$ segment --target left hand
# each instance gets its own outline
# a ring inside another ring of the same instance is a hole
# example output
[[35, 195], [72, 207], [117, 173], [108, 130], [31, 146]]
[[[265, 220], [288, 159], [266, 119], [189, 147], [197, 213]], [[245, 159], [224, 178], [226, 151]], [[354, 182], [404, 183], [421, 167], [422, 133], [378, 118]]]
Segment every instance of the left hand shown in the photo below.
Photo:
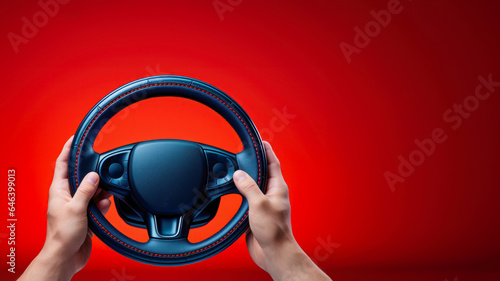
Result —
[[[94, 235], [88, 227], [87, 210], [89, 202], [93, 198], [99, 209], [105, 215], [111, 204], [109, 198], [111, 194], [98, 188], [99, 180], [98, 174], [94, 172], [87, 174], [80, 184], [74, 196], [71, 197], [68, 178], [68, 161], [70, 148], [73, 136], [66, 143], [57, 160], [53, 180], [49, 192], [49, 198], [47, 214], [47, 230], [45, 243], [42, 250], [24, 273], [19, 280], [69, 280], [73, 275], [84, 267], [89, 259], [92, 245], [91, 237]], [[47, 271], [52, 271], [52, 273], [45, 272], [39, 267], [45, 267]]]

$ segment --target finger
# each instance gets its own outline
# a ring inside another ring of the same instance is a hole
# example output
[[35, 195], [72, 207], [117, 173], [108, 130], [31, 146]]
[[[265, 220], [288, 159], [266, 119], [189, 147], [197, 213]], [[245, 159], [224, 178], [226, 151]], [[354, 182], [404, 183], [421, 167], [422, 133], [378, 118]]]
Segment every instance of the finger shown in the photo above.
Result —
[[98, 209], [99, 209], [104, 216], [108, 211], [111, 205], [111, 201], [108, 199], [103, 199], [97, 202], [97, 204]]
[[264, 141], [264, 147], [265, 147], [268, 166], [268, 174], [269, 172], [266, 194], [267, 196], [280, 195], [288, 195], [288, 188], [283, 177], [281, 170], [281, 166], [279, 161], [271, 146], [268, 142]]
[[87, 230], [87, 234], [89, 238], [92, 238], [94, 234], [89, 227]]
[[99, 198], [100, 195], [103, 190], [102, 189], [98, 187], [95, 193], [94, 194], [93, 199], [94, 197], [94, 200], [98, 201], [97, 198]]
[[254, 238], [252, 231], [251, 233], [250, 227], [245, 233], [245, 237], [246, 243], [250, 248], [253, 243], [253, 236]]
[[112, 194], [110, 192], [100, 188], [98, 188], [94, 196], [94, 201], [97, 202], [98, 202], [104, 199], [108, 199]]
[[277, 178], [282, 179], [283, 177], [282, 175], [280, 163], [269, 142], [265, 141], [263, 141], [266, 154], [268, 166], [269, 178]]
[[69, 154], [73, 137], [72, 135], [66, 142], [61, 152], [56, 161], [55, 169], [54, 174], [54, 179], [67, 179], [68, 177], [68, 166]]
[[100, 196], [100, 198], [106, 199], [111, 197], [112, 195], [109, 191], [105, 190], [103, 190]]
[[265, 196], [259, 188], [253, 179], [245, 172], [241, 170], [237, 170], [233, 175], [233, 179], [237, 188], [240, 192], [249, 202], [250, 205], [255, 204], [265, 199]]
[[93, 172], [89, 172], [84, 178], [78, 187], [76, 192], [71, 202], [77, 206], [80, 210], [86, 210], [88, 205], [90, 201], [94, 195], [97, 189], [99, 181], [99, 177], [97, 173]]
[[252, 232], [250, 227], [248, 227], [245, 232], [245, 234], [246, 236], [251, 235], [252, 235]]

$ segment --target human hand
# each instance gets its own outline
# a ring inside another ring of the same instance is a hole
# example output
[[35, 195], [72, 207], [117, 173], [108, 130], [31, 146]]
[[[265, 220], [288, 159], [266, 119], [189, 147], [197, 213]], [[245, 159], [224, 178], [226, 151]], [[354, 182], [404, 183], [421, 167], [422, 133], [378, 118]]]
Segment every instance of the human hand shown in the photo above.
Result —
[[268, 142], [264, 142], [268, 164], [268, 175], [267, 190], [264, 195], [253, 179], [243, 171], [239, 170], [234, 173], [233, 178], [237, 188], [248, 201], [249, 205], [249, 219], [250, 229], [246, 235], [246, 242], [250, 255], [256, 264], [270, 274], [276, 280], [332, 280], [318, 268], [300, 247], [293, 236], [291, 224], [291, 211], [288, 187], [282, 175], [280, 163], [271, 146]]
[[47, 230], [45, 243], [42, 250], [18, 280], [70, 280], [73, 275], [84, 267], [90, 257], [91, 249], [91, 238], [93, 234], [88, 227], [87, 214], [87, 209], [89, 202], [93, 198], [101, 212], [105, 214], [111, 205], [109, 193], [98, 188], [99, 176], [94, 172], [87, 174], [72, 198], [70, 191], [68, 177], [68, 161], [70, 148], [73, 136], [66, 143], [57, 160], [53, 180], [49, 192], [49, 198], [47, 214]]

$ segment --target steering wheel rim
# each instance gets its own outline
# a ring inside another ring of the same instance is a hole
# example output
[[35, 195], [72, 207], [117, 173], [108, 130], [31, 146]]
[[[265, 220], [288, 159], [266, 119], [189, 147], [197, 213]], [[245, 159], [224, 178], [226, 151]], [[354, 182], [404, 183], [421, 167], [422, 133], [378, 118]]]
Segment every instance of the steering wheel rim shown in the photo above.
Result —
[[[100, 155], [93, 150], [93, 144], [100, 130], [119, 111], [132, 104], [149, 98], [167, 96], [181, 97], [199, 102], [209, 107], [224, 118], [237, 133], [243, 145], [243, 151], [237, 154], [236, 160], [239, 168], [245, 171], [255, 180], [262, 191], [266, 190], [267, 176], [267, 164], [265, 152], [261, 138], [253, 122], [242, 108], [230, 97], [218, 89], [202, 81], [182, 76], [163, 75], [143, 78], [126, 84], [113, 91], [96, 104], [89, 112], [83, 120], [77, 130], [71, 147], [68, 174], [70, 189], [73, 195], [84, 176], [91, 171], [99, 171]], [[121, 254], [137, 261], [149, 264], [169, 266], [183, 265], [200, 261], [215, 255], [225, 249], [237, 240], [248, 228], [248, 203], [242, 195], [242, 202], [234, 217], [219, 231], [210, 237], [200, 242], [192, 243], [185, 239], [167, 239], [163, 237], [152, 237], [146, 242], [138, 242], [125, 235], [115, 228], [103, 215], [91, 199], [88, 210], [89, 226], [96, 236], [111, 248]]]

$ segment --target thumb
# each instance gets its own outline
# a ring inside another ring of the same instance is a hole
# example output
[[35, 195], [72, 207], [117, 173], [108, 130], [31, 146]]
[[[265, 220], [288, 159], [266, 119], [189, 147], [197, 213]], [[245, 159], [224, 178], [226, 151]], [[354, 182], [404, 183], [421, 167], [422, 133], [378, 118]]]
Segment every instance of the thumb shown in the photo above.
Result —
[[76, 192], [72, 200], [77, 207], [82, 210], [86, 210], [90, 200], [94, 195], [97, 189], [99, 181], [99, 177], [97, 173], [93, 172], [89, 172], [84, 178], [78, 187]]
[[249, 204], [253, 205], [262, 200], [265, 199], [265, 196], [259, 188], [253, 179], [245, 172], [241, 170], [237, 170], [233, 175], [233, 179], [237, 188], [240, 192], [249, 202]]

